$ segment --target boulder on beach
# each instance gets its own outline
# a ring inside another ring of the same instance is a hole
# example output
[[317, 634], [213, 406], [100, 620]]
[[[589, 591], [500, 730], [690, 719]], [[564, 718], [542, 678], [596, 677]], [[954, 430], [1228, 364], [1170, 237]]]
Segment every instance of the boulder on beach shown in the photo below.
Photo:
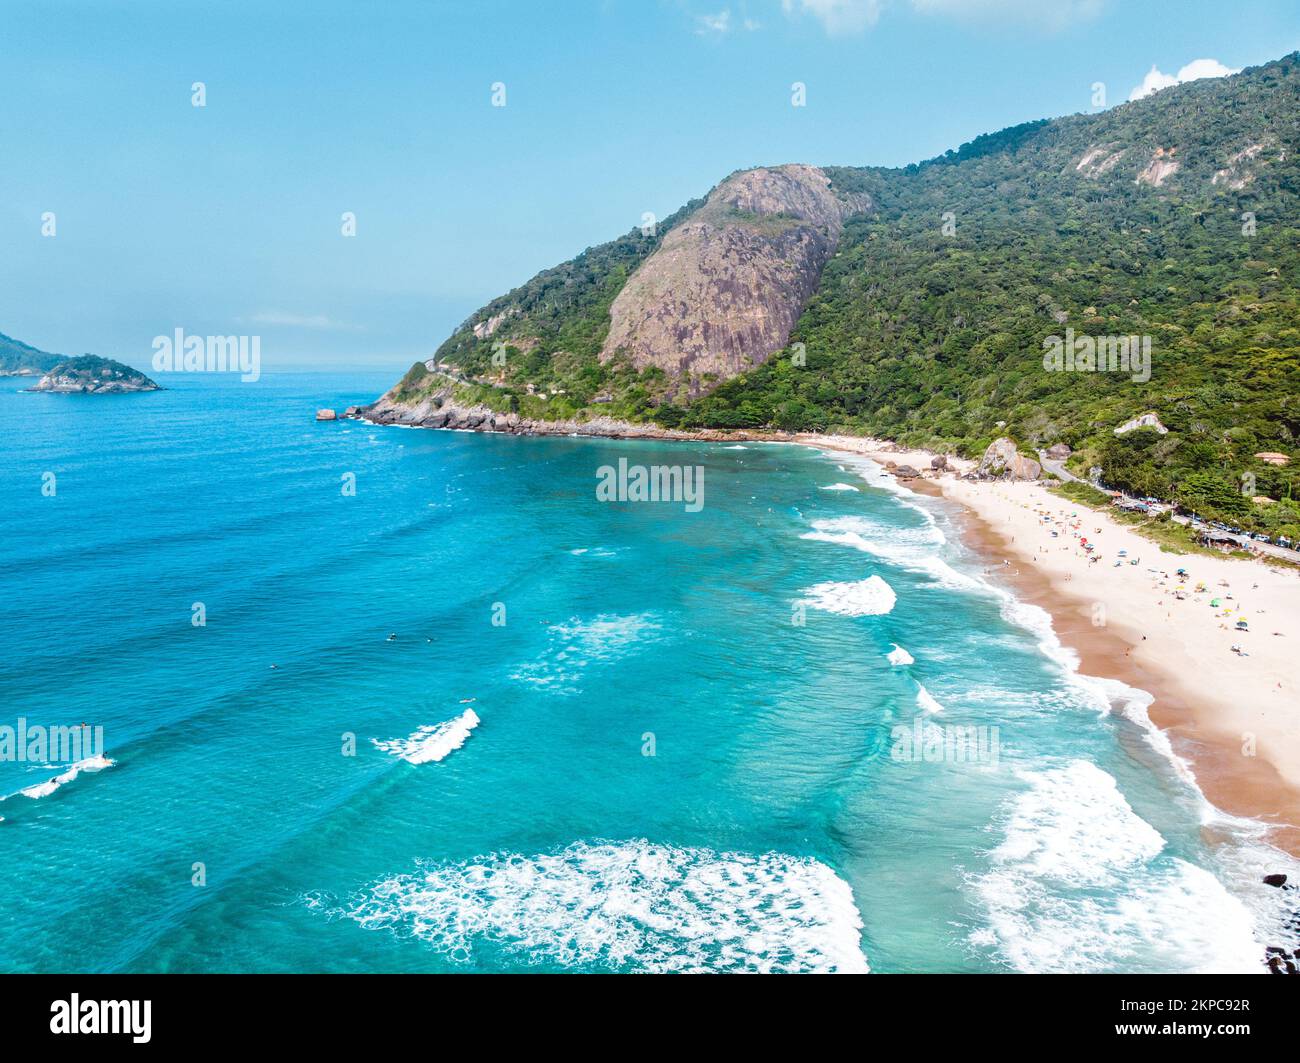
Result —
[[1280, 975], [1294, 975], [1298, 973], [1296, 965], [1284, 949], [1276, 946], [1270, 946], [1265, 949], [1266, 963], [1271, 974]]
[[896, 466], [894, 471], [896, 476], [901, 479], [913, 479], [920, 476], [919, 471], [909, 465], [904, 464]]
[[333, 421], [337, 419], [337, 414], [333, 409], [324, 408], [316, 410], [316, 421]]
[[947, 469], [947, 459], [945, 455], [936, 455], [930, 459], [930, 466], [932, 470], [941, 471]]
[[1041, 470], [1039, 463], [1020, 454], [1015, 443], [1009, 438], [1001, 437], [989, 445], [981, 459], [976, 471], [977, 477], [981, 479], [1014, 480], [1035, 480], [1040, 476]]

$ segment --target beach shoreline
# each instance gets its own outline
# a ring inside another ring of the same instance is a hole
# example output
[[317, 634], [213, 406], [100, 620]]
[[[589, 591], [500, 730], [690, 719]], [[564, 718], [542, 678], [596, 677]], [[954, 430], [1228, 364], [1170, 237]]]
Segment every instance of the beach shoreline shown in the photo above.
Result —
[[[1189, 770], [1205, 799], [1221, 812], [1259, 822], [1268, 829], [1268, 842], [1300, 858], [1300, 697], [1289, 674], [1288, 639], [1300, 639], [1300, 571], [1269, 567], [1258, 561], [1168, 553], [1105, 513], [1051, 494], [1044, 483], [962, 480], [978, 463], [946, 454], [944, 470], [931, 469], [932, 452], [870, 437], [743, 430], [676, 431], [620, 422], [495, 425], [491, 421], [471, 428], [445, 428], [418, 419], [404, 424], [389, 417], [371, 418], [364, 407], [356, 418], [375, 424], [512, 434], [705, 443], [747, 442], [791, 444], [866, 457], [880, 465], [910, 466], [918, 475], [896, 477], [898, 483], [917, 493], [945, 499], [960, 508], [964, 542], [988, 561], [987, 577], [1023, 601], [1044, 609], [1061, 644], [1076, 655], [1080, 675], [1122, 682], [1151, 696], [1147, 718], [1169, 741], [1176, 759]], [[1249, 615], [1259, 626], [1241, 634], [1207, 604], [1217, 593], [1235, 603], [1251, 597]], [[1065, 525], [1075, 513], [1103, 558], [1092, 564]], [[1188, 589], [1174, 621], [1172, 590]], [[1120, 549], [1141, 565], [1114, 564]], [[1180, 566], [1190, 571], [1186, 585], [1176, 582]], [[1237, 656], [1229, 648], [1240, 641], [1247, 655]], [[1207, 587], [1203, 595], [1189, 593], [1200, 581]], [[1053, 514], [1051, 526], [1043, 523], [1041, 513]]]
[[[976, 481], [960, 479], [975, 463], [948, 456], [951, 471], [897, 481], [917, 493], [944, 499], [959, 506], [964, 542], [989, 563], [985, 575], [1023, 601], [1047, 611], [1059, 641], [1077, 656], [1080, 675], [1118, 681], [1151, 695], [1148, 718], [1163, 733], [1209, 803], [1223, 812], [1265, 824], [1271, 845], [1300, 857], [1300, 700], [1288, 674], [1288, 643], [1300, 630], [1300, 573], [1249, 560], [1166, 553], [1105, 513], [1051, 494], [1041, 482]], [[826, 451], [839, 451], [927, 471], [931, 453], [866, 438], [802, 436], [796, 441]], [[1102, 559], [1093, 563], [1074, 537], [1074, 521]], [[1233, 618], [1245, 614], [1256, 628], [1238, 633]], [[1233, 610], [1228, 616], [1208, 605], [1212, 599]], [[1190, 573], [1185, 584], [1175, 576], [1180, 566]], [[1207, 588], [1199, 595], [1192, 593], [1199, 582]], [[1230, 651], [1240, 643], [1247, 656]]]

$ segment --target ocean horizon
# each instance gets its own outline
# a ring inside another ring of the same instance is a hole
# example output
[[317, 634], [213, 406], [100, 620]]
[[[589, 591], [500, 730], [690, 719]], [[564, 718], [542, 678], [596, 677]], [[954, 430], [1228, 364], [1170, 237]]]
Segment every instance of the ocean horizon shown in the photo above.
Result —
[[[1146, 692], [1081, 675], [1044, 614], [986, 576], [990, 561], [964, 542], [954, 505], [905, 491], [867, 459], [788, 444], [524, 437], [313, 421], [314, 409], [369, 403], [392, 382], [387, 371], [158, 378], [166, 390], [105, 398], [28, 393], [29, 380], [0, 379], [5, 592], [0, 601], [5, 726], [103, 729], [102, 758], [55, 766], [0, 759], [0, 953], [6, 971], [455, 972], [552, 971], [1258, 971], [1277, 913], [1256, 903], [1259, 876], [1295, 863], [1264, 842], [1262, 825], [1216, 812], [1146, 716]], [[692, 469], [701, 503], [600, 501], [601, 468]]]

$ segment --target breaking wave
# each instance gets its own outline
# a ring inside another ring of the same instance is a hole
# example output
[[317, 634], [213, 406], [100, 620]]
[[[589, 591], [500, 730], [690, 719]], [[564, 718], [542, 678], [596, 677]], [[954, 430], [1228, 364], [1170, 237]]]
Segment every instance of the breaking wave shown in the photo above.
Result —
[[874, 575], [863, 580], [854, 582], [824, 582], [808, 588], [803, 592], [808, 597], [802, 600], [812, 607], [823, 611], [849, 616], [882, 615], [891, 612], [896, 602], [896, 595], [890, 586], [881, 577]]
[[866, 972], [869, 967], [860, 947], [861, 920], [848, 885], [818, 860], [772, 852], [756, 855], [632, 842], [578, 843], [557, 852], [528, 856], [504, 852], [457, 863], [420, 862], [415, 872], [395, 875], [370, 884], [339, 906], [318, 894], [303, 897], [303, 903], [334, 918], [349, 918], [365, 928], [413, 938], [455, 962], [471, 963], [476, 949], [490, 945], [523, 957], [530, 963], [576, 968], [655, 972]]
[[386, 740], [372, 739], [373, 745], [380, 750], [415, 764], [441, 761], [452, 752], [462, 747], [480, 722], [478, 715], [470, 708], [459, 716], [439, 724], [423, 726], [406, 738]]
[[1007, 965], [1020, 972], [1098, 972], [1124, 970], [1219, 972], [1260, 972], [1261, 951], [1253, 936], [1254, 920], [1248, 909], [1211, 873], [1184, 860], [1166, 855], [1164, 838], [1133, 811], [1111, 775], [1081, 758], [1062, 767], [1020, 773], [1029, 788], [1007, 801], [1001, 823], [1003, 840], [990, 854], [992, 868], [969, 881], [989, 923], [971, 936], [974, 945], [993, 948]]

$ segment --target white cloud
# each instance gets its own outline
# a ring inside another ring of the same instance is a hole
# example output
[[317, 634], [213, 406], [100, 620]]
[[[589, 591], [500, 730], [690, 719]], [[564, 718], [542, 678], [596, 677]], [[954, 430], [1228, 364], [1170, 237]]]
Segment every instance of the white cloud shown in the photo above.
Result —
[[1154, 64], [1141, 83], [1132, 90], [1129, 96], [1130, 101], [1141, 99], [1162, 89], [1183, 83], [1204, 78], [1215, 78], [1237, 74], [1239, 70], [1230, 68], [1215, 59], [1196, 59], [1181, 68], [1176, 75], [1166, 75]]
[[731, 8], [725, 8], [715, 14], [705, 14], [696, 16], [696, 34], [703, 36], [715, 35], [720, 36], [728, 34], [734, 30], [755, 31], [761, 28], [761, 23], [747, 16], [743, 3], [740, 8], [740, 19], [733, 19]]
[[716, 14], [711, 15], [707, 14], [696, 17], [697, 28], [696, 33], [700, 35], [717, 34], [726, 34], [731, 28], [731, 13], [729, 9], [724, 9]]
[[878, 20], [885, 0], [782, 0], [783, 9], [788, 14], [809, 14], [820, 21], [828, 34], [833, 35], [857, 33], [874, 26]]

